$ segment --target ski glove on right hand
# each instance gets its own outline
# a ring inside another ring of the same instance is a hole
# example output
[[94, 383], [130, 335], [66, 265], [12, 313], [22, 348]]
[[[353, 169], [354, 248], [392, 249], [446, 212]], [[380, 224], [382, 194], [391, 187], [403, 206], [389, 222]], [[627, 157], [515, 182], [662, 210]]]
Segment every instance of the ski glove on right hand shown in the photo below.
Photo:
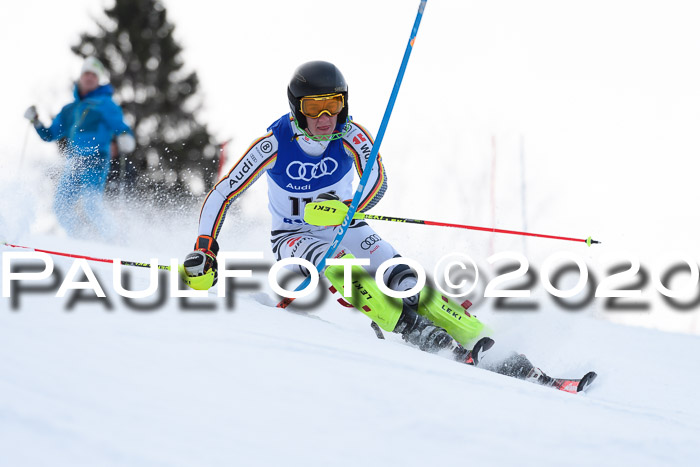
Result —
[[118, 149], [121, 154], [130, 154], [135, 150], [136, 146], [136, 142], [134, 137], [130, 134], [126, 133], [121, 133], [116, 138], [116, 142]]
[[195, 250], [186, 257], [184, 263], [180, 268], [181, 276], [184, 282], [193, 289], [200, 290], [207, 290], [217, 283], [218, 275], [218, 265], [216, 255], [219, 250], [218, 242], [212, 236], [200, 235], [197, 239], [195, 246]]
[[38, 113], [35, 106], [33, 105], [28, 108], [27, 109], [24, 114], [24, 118], [28, 119], [32, 124], [36, 127], [41, 125], [38, 118]]
[[337, 195], [333, 193], [322, 193], [312, 202], [306, 204], [304, 214], [304, 221], [309, 224], [319, 226], [334, 226], [342, 224], [347, 214], [349, 204], [351, 203], [351, 200], [341, 201]]

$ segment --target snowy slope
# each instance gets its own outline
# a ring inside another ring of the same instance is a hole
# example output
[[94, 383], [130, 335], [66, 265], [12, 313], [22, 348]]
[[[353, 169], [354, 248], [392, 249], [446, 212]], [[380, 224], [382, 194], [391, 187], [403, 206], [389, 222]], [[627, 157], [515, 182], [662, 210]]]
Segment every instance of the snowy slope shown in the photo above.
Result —
[[[337, 306], [326, 294], [295, 305], [296, 312], [275, 310], [266, 287], [244, 282], [231, 309], [212, 297], [205, 300], [213, 310], [191, 310], [193, 301], [170, 299], [148, 311], [133, 311], [113, 291], [109, 266], [91, 263], [110, 301], [58, 299], [50, 292], [22, 292], [16, 310], [8, 298], [0, 298], [0, 466], [423, 465], [696, 465], [700, 408], [695, 395], [699, 382], [700, 338], [611, 324], [592, 308], [571, 314], [544, 304], [538, 313], [499, 313], [480, 305], [476, 312], [497, 331], [493, 356], [516, 348], [553, 376], [578, 376], [593, 368], [600, 376], [587, 394], [569, 395], [454, 363], [445, 357], [420, 353], [393, 337], [377, 341], [365, 318]], [[698, 258], [698, 224], [693, 202], [697, 197], [699, 100], [697, 49], [696, 5], [601, 1], [584, 9], [565, 2], [430, 2], [382, 150], [392, 189], [373, 213], [600, 238], [605, 244], [586, 253], [588, 259], [628, 249], [646, 262], [673, 248]], [[302, 61], [322, 58], [336, 62], [352, 85], [352, 115], [376, 133], [418, 3], [389, 2], [323, 3], [324, 11], [352, 26], [352, 47], [339, 54], [337, 41], [313, 41], [293, 51], [278, 44], [288, 40], [289, 18], [321, 7], [318, 1], [191, 4], [173, 0], [167, 4], [186, 45], [186, 63], [202, 77], [210, 126], [222, 140], [232, 137], [234, 159], [279, 115], [288, 110], [283, 91], [292, 70]], [[53, 229], [51, 188], [63, 164], [53, 145], [40, 143], [20, 115], [34, 102], [45, 120], [70, 98], [70, 79], [80, 65], [67, 49], [87, 20], [80, 11], [49, 2], [18, 15], [24, 3], [16, 2], [0, 37], [23, 38], [3, 51], [2, 63], [22, 63], [22, 73], [5, 73], [0, 148], [0, 241], [87, 255], [142, 261], [182, 258], [190, 250], [196, 229], [197, 207], [175, 214], [142, 206], [115, 209], [125, 235], [120, 246], [66, 239]], [[469, 252], [480, 261], [494, 251], [523, 250], [537, 267], [539, 259], [566, 246], [501, 237], [494, 240], [481, 234], [382, 225], [375, 227], [403, 253], [429, 266], [449, 251]], [[221, 236], [224, 250], [264, 250], [269, 265], [264, 183], [259, 182], [233, 207]], [[697, 330], [697, 311], [660, 313], [655, 307], [627, 319], [669, 329]], [[435, 118], [435, 88], [460, 89]], [[146, 271], [133, 271], [134, 288], [146, 287]], [[72, 261], [55, 257], [57, 268], [65, 274]], [[254, 83], [241, 69], [257, 70]], [[264, 267], [254, 277], [262, 284]]]
[[[482, 318], [502, 324], [504, 338], [495, 337], [502, 351], [512, 343], [553, 376], [578, 376], [594, 368], [600, 377], [586, 395], [571, 395], [458, 364], [443, 356], [425, 354], [390, 336], [385, 342], [376, 339], [365, 317], [337, 306], [329, 296], [307, 307], [313, 311], [282, 311], [263, 304], [275, 302], [262, 286], [235, 291], [235, 305], [229, 309], [212, 295], [202, 300], [215, 308], [208, 311], [185, 310], [181, 300], [172, 298], [152, 311], [133, 311], [113, 292], [110, 266], [92, 263], [91, 267], [110, 299], [111, 311], [98, 301], [80, 300], [67, 310], [71, 294], [59, 299], [51, 293], [23, 293], [16, 309], [4, 298], [0, 312], [0, 451], [3, 465], [127, 465], [131, 466], [258, 465], [440, 465], [444, 463], [506, 465], [691, 465], [699, 454], [700, 411], [695, 394], [700, 356], [700, 338], [611, 324], [585, 315], [567, 315], [561, 311], [509, 318], [495, 317], [486, 309]], [[88, 254], [99, 252], [147, 261], [147, 249], [130, 248], [132, 257], [124, 256], [128, 248], [86, 243], [59, 237], [28, 235], [25, 240], [37, 247]], [[146, 287], [146, 271], [136, 270], [133, 289]], [[56, 257], [56, 267], [65, 274], [72, 260]]]

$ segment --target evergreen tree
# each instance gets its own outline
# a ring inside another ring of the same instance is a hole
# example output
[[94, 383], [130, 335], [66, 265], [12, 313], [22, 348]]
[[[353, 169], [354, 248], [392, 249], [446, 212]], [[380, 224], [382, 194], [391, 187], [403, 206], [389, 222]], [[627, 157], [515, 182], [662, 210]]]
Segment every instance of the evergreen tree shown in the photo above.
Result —
[[[134, 130], [138, 145], [137, 150], [129, 158], [139, 178], [138, 187], [170, 194], [194, 194], [213, 185], [217, 172], [218, 154], [206, 126], [198, 122], [195, 115], [200, 107], [196, 94], [200, 84], [195, 72], [184, 72], [181, 56], [182, 48], [173, 37], [174, 25], [168, 20], [165, 7], [160, 0], [116, 0], [115, 6], [105, 10], [106, 20], [97, 20], [98, 33], [94, 35], [86, 33], [81, 34], [79, 43], [70, 49], [79, 56], [96, 56], [110, 69], [110, 80], [115, 89], [115, 99], [123, 108], [126, 120]], [[127, 167], [121, 163], [121, 170]]]

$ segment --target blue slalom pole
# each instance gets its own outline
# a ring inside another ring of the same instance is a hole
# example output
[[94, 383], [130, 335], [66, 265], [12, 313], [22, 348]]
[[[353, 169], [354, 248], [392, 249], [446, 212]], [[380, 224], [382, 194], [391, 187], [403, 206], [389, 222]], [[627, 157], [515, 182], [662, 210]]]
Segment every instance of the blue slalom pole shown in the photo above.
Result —
[[[319, 273], [325, 268], [327, 259], [334, 255], [346, 233], [349, 226], [356, 212], [366, 184], [376, 161], [381, 143], [383, 139], [402, 81], [415, 40], [427, 1], [428, 0], [421, 0], [418, 11], [396, 80], [371, 152], [367, 162], [365, 170], [360, 180], [345, 218], [343, 222], [339, 227], [335, 237], [328, 250], [317, 266], [317, 270]], [[285, 297], [277, 306], [281, 308], [286, 308], [293, 300], [293, 298]], [[307, 287], [311, 280], [309, 275], [295, 290], [296, 292]]]

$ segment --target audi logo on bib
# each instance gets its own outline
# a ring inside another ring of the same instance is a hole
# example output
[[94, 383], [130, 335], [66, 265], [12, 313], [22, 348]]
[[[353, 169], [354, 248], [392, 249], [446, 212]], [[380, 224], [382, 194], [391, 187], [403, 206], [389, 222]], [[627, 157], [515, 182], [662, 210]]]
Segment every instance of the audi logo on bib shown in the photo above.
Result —
[[331, 158], [324, 158], [318, 164], [308, 163], [303, 163], [298, 161], [294, 161], [287, 166], [286, 172], [289, 178], [296, 180], [310, 181], [325, 176], [333, 174], [338, 167], [338, 162]]

